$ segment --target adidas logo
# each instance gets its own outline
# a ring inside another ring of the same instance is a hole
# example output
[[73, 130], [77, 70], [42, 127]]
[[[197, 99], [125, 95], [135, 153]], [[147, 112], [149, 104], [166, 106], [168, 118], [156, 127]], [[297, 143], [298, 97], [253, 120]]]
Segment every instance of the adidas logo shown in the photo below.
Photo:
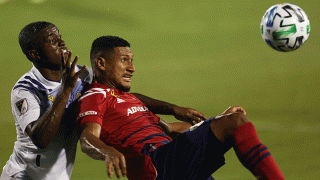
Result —
[[117, 98], [117, 103], [121, 103], [126, 101], [119, 98]]

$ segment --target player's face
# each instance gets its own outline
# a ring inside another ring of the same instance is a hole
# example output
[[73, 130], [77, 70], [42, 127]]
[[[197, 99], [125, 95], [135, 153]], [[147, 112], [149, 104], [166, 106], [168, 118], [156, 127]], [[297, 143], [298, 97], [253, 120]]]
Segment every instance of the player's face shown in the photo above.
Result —
[[116, 47], [115, 49], [114, 47], [114, 52], [109, 54], [106, 63], [107, 63], [106, 70], [105, 78], [107, 82], [106, 81], [106, 85], [112, 88], [114, 88], [127, 92], [130, 90], [131, 84], [131, 77], [133, 76], [133, 72], [135, 72], [135, 68], [133, 64], [133, 54], [131, 51], [130, 47]]
[[[68, 52], [64, 42], [61, 38], [61, 36], [58, 29], [55, 25], [50, 25], [43, 29], [39, 32], [36, 40], [39, 46], [37, 52], [40, 58], [37, 62], [37, 64], [41, 67], [47, 68], [49, 69], [58, 70], [62, 67], [63, 57], [63, 51]], [[68, 53], [65, 53], [66, 58]]]

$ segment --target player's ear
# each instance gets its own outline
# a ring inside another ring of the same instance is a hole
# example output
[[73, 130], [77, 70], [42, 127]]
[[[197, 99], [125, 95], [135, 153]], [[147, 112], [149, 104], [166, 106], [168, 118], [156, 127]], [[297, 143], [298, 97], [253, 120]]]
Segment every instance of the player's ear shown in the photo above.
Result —
[[35, 50], [29, 50], [29, 52], [28, 52], [30, 57], [35, 60], [39, 60], [40, 58], [40, 57], [37, 51]]
[[106, 70], [106, 59], [104, 59], [104, 58], [100, 56], [101, 57], [97, 57], [95, 62], [98, 69], [102, 70]]

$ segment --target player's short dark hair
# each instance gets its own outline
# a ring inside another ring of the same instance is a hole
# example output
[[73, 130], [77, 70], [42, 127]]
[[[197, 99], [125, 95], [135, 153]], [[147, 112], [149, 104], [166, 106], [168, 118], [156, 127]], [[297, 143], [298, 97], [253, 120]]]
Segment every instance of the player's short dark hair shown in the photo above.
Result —
[[34, 22], [27, 25], [20, 31], [19, 38], [19, 43], [21, 48], [23, 52], [30, 61], [34, 61], [33, 60], [29, 55], [29, 50], [35, 49], [37, 46], [37, 45], [34, 40], [37, 34], [44, 28], [45, 28], [50, 25], [54, 25], [52, 23], [44, 21], [37, 21], [39, 22]]
[[123, 39], [119, 37], [115, 36], [101, 36], [93, 41], [90, 54], [90, 57], [92, 65], [97, 57], [98, 56], [102, 53], [101, 52], [108, 50], [112, 50], [116, 47], [130, 47], [130, 43]]

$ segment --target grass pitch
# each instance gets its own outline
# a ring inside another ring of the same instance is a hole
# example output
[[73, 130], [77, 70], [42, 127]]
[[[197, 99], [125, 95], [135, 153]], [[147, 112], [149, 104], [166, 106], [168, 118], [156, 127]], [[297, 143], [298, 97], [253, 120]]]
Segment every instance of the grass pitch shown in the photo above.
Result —
[[[262, 2], [252, 0], [248, 1], [172, 2], [117, 2], [74, 0], [67, 1], [57, 0], [25, 1], [21, 0], [11, 1], [0, 1], [1, 18], [0, 49], [2, 55], [0, 77], [2, 84], [0, 91], [1, 108], [0, 115], [1, 130], [0, 166], [4, 166], [12, 152], [16, 136], [14, 121], [11, 113], [10, 94], [13, 85], [23, 74], [31, 69], [31, 65], [21, 51], [18, 42], [18, 35], [21, 29], [30, 22], [42, 20], [49, 21], [58, 26], [67, 46], [75, 55], [79, 55], [79, 64], [90, 65], [89, 54], [92, 41], [101, 35], [114, 35], [122, 37], [131, 43], [136, 71], [133, 78], [132, 92], [137, 92], [182, 106], [194, 108], [206, 114], [207, 117], [218, 115], [228, 107], [234, 105], [240, 105], [246, 109], [248, 117], [255, 125], [261, 140], [268, 147], [287, 179], [317, 179], [320, 172], [320, 158], [317, 154], [320, 147], [319, 138], [320, 119], [318, 114], [320, 94], [319, 48], [318, 5], [316, 1], [294, 0], [290, 2], [299, 6], [307, 13], [311, 24], [311, 31], [308, 41], [296, 51], [288, 53], [278, 52], [268, 47], [261, 37], [259, 25], [264, 12], [271, 6], [280, 2], [274, 0]], [[91, 159], [78, 149], [74, 168], [71, 179], [108, 179], [104, 162]], [[219, 169], [213, 176], [217, 180], [240, 179], [255, 179], [240, 163], [232, 149], [226, 155], [226, 165]], [[176, 120], [169, 116], [160, 116], [169, 122]]]

